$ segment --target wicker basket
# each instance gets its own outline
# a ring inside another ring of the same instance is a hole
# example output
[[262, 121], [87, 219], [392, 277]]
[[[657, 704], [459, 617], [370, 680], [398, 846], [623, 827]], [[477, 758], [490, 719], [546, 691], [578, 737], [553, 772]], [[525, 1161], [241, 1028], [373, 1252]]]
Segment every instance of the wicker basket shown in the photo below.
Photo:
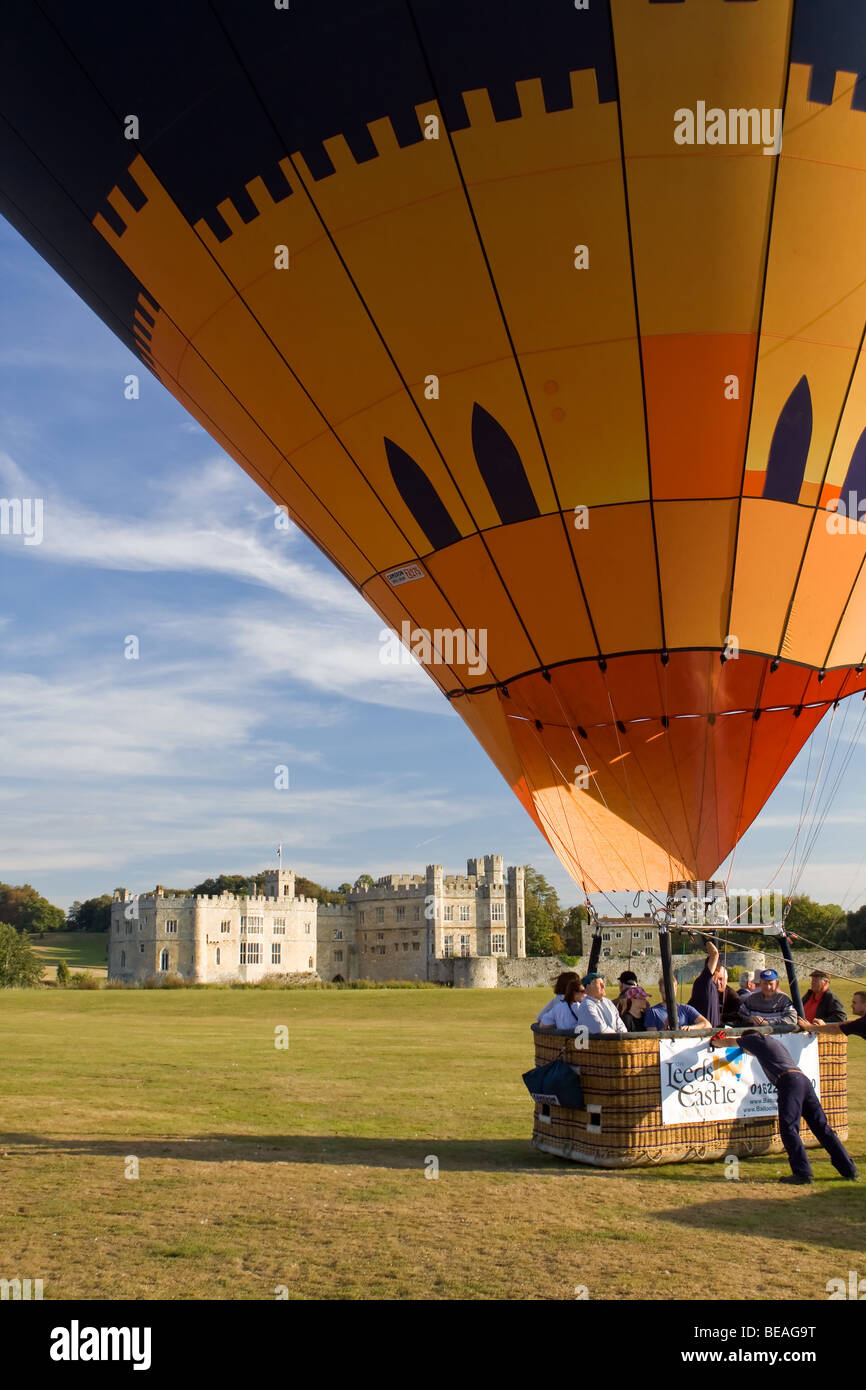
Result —
[[[579, 1070], [586, 1109], [574, 1110], [536, 1103], [532, 1142], [534, 1148], [578, 1162], [613, 1168], [680, 1162], [711, 1161], [731, 1155], [748, 1156], [783, 1150], [776, 1117], [691, 1123], [676, 1126], [662, 1123], [660, 1065], [658, 1039], [672, 1034], [589, 1037], [586, 1047], [576, 1050], [568, 1034], [534, 1030], [536, 1066], [553, 1060], [560, 1055]], [[847, 1040], [844, 1036], [818, 1034], [822, 1106], [833, 1129], [843, 1141], [848, 1135], [847, 1092]], [[818, 1145], [805, 1123], [800, 1127], [806, 1146]]]

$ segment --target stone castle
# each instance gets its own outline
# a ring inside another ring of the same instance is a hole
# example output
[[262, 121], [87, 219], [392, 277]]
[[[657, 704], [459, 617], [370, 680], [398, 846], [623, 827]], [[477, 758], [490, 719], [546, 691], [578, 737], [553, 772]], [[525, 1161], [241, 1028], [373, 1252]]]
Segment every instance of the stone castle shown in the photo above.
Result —
[[112, 903], [108, 979], [138, 983], [174, 973], [196, 983], [254, 982], [268, 975], [307, 974], [324, 980], [405, 979], [480, 986], [496, 986], [498, 960], [525, 957], [524, 867], [503, 867], [502, 855], [467, 860], [467, 875], [445, 875], [442, 865], [428, 865], [424, 875], [388, 875], [349, 892], [346, 904], [330, 905], [295, 895], [295, 871], [276, 869], [257, 876], [265, 892], [254, 896], [167, 895], [162, 887], [135, 897], [125, 890], [116, 892]]

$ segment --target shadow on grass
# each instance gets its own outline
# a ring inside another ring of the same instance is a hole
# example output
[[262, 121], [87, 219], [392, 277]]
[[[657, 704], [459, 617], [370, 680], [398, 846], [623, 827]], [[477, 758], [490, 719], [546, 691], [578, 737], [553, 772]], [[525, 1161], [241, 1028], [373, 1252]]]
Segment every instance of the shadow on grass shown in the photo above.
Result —
[[10, 1159], [21, 1157], [33, 1158], [51, 1153], [122, 1158], [132, 1154], [139, 1158], [176, 1159], [187, 1162], [245, 1162], [358, 1166], [394, 1170], [416, 1170], [424, 1167], [427, 1157], [434, 1154], [442, 1170], [519, 1174], [539, 1174], [578, 1178], [583, 1175], [614, 1180], [623, 1178], [652, 1180], [660, 1176], [675, 1181], [706, 1181], [718, 1165], [700, 1165], [700, 1171], [680, 1165], [612, 1170], [580, 1164], [532, 1150], [526, 1140], [462, 1140], [322, 1136], [200, 1135], [186, 1139], [178, 1137], [116, 1140], [93, 1138], [54, 1139], [34, 1134], [6, 1134], [0, 1137], [0, 1152], [5, 1149]]
[[[817, 1177], [813, 1187], [778, 1189], [786, 1194], [782, 1200], [768, 1200], [759, 1196], [729, 1198], [723, 1202], [692, 1203], [678, 1208], [658, 1210], [646, 1213], [653, 1219], [696, 1230], [711, 1230], [716, 1234], [728, 1230], [738, 1235], [757, 1234], [763, 1237], [851, 1250], [855, 1243], [862, 1249], [862, 1237], [866, 1227], [862, 1185], [847, 1182], [834, 1175]], [[775, 1186], [775, 1179], [770, 1179], [766, 1186]]]

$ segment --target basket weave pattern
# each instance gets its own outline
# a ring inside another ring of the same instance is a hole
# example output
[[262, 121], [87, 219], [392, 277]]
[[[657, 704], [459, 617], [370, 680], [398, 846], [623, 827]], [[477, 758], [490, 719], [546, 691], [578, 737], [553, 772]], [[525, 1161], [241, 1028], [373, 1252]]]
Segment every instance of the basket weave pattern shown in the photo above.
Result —
[[[743, 1156], [783, 1151], [776, 1117], [665, 1125], [662, 1121], [658, 1037], [637, 1035], [624, 1040], [588, 1038], [588, 1046], [577, 1050], [564, 1034], [535, 1032], [536, 1066], [553, 1060], [560, 1055], [579, 1070], [586, 1109], [572, 1110], [536, 1103], [532, 1141], [534, 1148], [579, 1162], [614, 1168], [668, 1163], [718, 1160], [732, 1154]], [[822, 1105], [830, 1123], [841, 1139], [847, 1138], [847, 1040], [844, 1036], [819, 1034], [818, 1039]], [[806, 1124], [800, 1128], [806, 1147], [818, 1146]]]

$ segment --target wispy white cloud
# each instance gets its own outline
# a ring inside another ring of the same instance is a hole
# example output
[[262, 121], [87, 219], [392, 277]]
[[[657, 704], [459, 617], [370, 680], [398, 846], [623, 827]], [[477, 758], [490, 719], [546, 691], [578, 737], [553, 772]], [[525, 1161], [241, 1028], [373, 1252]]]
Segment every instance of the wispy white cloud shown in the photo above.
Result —
[[293, 543], [298, 532], [257, 525], [253, 514], [240, 526], [236, 515], [228, 520], [226, 501], [240, 484], [248, 497], [250, 485], [237, 468], [238, 482], [231, 480], [229, 465], [207, 461], [171, 488], [162, 487], [162, 505], [147, 517], [107, 515], [66, 500], [54, 487], [41, 488], [37, 480], [28, 479], [9, 454], [0, 454], [0, 479], [8, 496], [44, 498], [44, 537], [42, 544], [21, 549], [29, 560], [142, 572], [215, 573], [264, 587], [317, 608], [355, 614], [367, 610], [364, 602], [346, 581], [299, 559]]

